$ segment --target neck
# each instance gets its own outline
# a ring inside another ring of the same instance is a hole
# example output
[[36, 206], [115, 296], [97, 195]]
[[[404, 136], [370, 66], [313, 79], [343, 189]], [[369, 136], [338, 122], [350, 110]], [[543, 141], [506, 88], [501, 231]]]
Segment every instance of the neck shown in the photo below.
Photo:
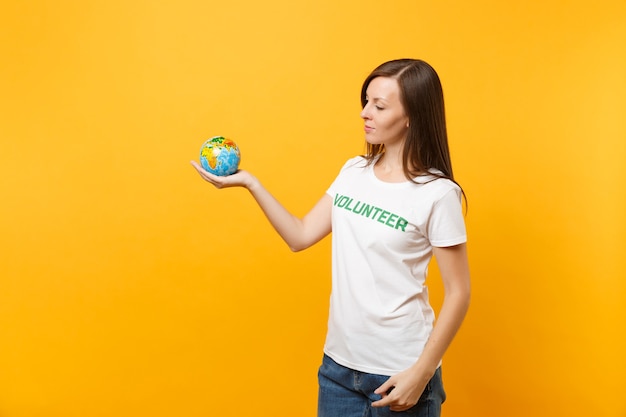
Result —
[[384, 153], [381, 156], [377, 162], [377, 165], [381, 168], [387, 171], [403, 170], [402, 149], [398, 147], [393, 148], [385, 147]]

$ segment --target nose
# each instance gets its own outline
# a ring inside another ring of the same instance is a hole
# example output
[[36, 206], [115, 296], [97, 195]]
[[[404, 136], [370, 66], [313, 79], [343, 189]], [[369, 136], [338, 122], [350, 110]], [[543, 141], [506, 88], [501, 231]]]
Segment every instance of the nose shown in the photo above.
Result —
[[366, 103], [366, 107], [365, 105], [360, 113], [360, 117], [363, 119], [368, 119], [370, 118], [369, 113], [368, 106]]

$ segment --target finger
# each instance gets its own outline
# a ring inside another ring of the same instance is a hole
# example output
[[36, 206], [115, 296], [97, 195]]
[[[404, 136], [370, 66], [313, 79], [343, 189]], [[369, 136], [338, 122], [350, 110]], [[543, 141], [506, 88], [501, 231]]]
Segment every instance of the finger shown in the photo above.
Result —
[[380, 395], [386, 395], [389, 391], [390, 389], [394, 387], [394, 383], [391, 379], [388, 379], [380, 386], [373, 392]]
[[205, 171], [204, 170], [197, 162], [193, 161], [191, 161], [191, 164], [196, 171], [201, 175], [203, 175]]
[[381, 400], [376, 401], [371, 404], [372, 407], [384, 407], [390, 405], [392, 402], [393, 401], [391, 397], [385, 394], [384, 394]]
[[191, 161], [192, 166], [201, 174], [205, 174], [208, 173], [201, 165], [194, 161]]
[[191, 161], [192, 165], [201, 176], [204, 179], [212, 183], [215, 183], [216, 178], [219, 178], [207, 171], [195, 161]]

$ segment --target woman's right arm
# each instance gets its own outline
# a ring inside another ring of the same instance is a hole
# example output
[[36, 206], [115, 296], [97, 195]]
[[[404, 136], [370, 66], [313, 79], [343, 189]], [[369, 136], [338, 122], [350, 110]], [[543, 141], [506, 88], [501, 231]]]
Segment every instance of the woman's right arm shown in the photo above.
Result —
[[216, 176], [206, 171], [196, 162], [191, 162], [203, 179], [212, 184], [217, 188], [238, 187], [244, 187], [250, 192], [272, 225], [292, 251], [299, 251], [312, 246], [331, 232], [331, 217], [332, 201], [330, 196], [325, 194], [307, 214], [302, 218], [293, 215], [264, 187], [256, 177], [246, 171], [240, 170], [230, 176]]

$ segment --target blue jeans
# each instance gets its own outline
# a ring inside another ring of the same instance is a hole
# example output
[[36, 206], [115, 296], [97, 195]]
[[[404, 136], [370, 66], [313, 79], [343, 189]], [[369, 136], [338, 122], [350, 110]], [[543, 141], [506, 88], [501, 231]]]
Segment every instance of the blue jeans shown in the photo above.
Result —
[[387, 407], [379, 408], [371, 407], [371, 403], [380, 399], [381, 395], [373, 394], [375, 390], [387, 380], [388, 376], [364, 373], [350, 369], [338, 364], [325, 354], [318, 374], [319, 384], [318, 409], [318, 417], [390, 417], [394, 416], [417, 417], [440, 417], [441, 405], [445, 400], [445, 393], [443, 389], [440, 367], [429, 382], [417, 404], [408, 410], [401, 412], [394, 412]]

